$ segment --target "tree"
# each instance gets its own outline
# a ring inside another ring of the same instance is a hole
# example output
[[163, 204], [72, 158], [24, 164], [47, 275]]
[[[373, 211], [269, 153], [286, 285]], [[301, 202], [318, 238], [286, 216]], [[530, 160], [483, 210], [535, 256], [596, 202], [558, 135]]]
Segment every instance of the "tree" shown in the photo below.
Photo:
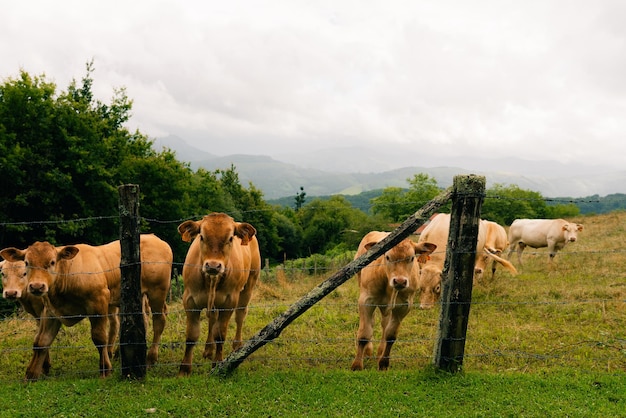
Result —
[[384, 189], [381, 195], [375, 198], [371, 199], [371, 210], [373, 214], [382, 216], [392, 222], [397, 222], [401, 221], [404, 210], [402, 206], [404, 202], [404, 189], [397, 187], [389, 187]]
[[129, 120], [132, 101], [126, 96], [124, 88], [116, 90], [110, 105], [93, 99], [93, 63], [88, 63], [86, 74], [79, 83], [73, 80], [65, 92], [56, 93], [56, 85], [45, 80], [45, 76], [33, 77], [23, 70], [18, 79], [8, 79], [0, 87], [0, 162], [6, 174], [0, 192], [0, 215], [5, 223], [1, 235], [2, 242], [17, 246], [25, 246], [36, 240], [46, 240], [52, 243], [81, 242], [99, 244], [119, 238], [118, 217], [118, 185], [133, 182], [139, 183], [143, 194], [142, 213], [166, 219], [179, 219], [183, 211], [179, 203], [192, 177], [190, 169], [176, 160], [170, 151], [156, 152], [151, 148], [152, 142], [139, 132], [131, 133], [123, 126]]
[[425, 204], [441, 192], [435, 179], [424, 173], [414, 174], [413, 178], [406, 178], [409, 185], [409, 189], [404, 189], [397, 187], [389, 187], [384, 189], [381, 195], [371, 200], [372, 208], [372, 213], [384, 216], [392, 222], [401, 222], [414, 213]]
[[297, 212], [298, 219], [303, 231], [303, 242], [302, 246], [308, 255], [315, 253], [323, 253], [343, 242], [347, 242], [351, 248], [356, 248], [362, 236], [359, 227], [368, 216], [361, 211], [354, 208], [343, 196], [337, 195], [326, 200], [314, 199]]
[[486, 197], [483, 203], [481, 211], [481, 217], [504, 225], [510, 225], [513, 220], [520, 218], [545, 218], [547, 213], [547, 207], [545, 200], [539, 192], [520, 189], [517, 185], [511, 185], [507, 186], [500, 184], [494, 184], [492, 187], [486, 190]]
[[306, 197], [306, 192], [305, 194], [304, 189], [301, 185], [300, 189], [300, 193], [296, 194], [295, 201], [295, 209], [296, 211], [300, 210], [304, 203], [305, 203]]

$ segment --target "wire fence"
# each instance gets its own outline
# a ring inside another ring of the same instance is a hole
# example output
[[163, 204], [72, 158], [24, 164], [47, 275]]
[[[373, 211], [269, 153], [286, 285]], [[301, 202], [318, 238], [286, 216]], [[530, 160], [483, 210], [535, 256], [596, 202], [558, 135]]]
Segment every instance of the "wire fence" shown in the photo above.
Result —
[[[548, 256], [545, 250], [524, 251], [524, 272], [515, 278], [502, 270], [494, 280], [485, 279], [475, 284], [466, 350], [465, 368], [501, 372], [514, 370], [528, 372], [560, 367], [609, 371], [626, 371], [626, 276], [623, 269], [626, 259], [623, 237], [626, 215], [620, 215], [613, 221], [618, 233], [607, 235], [601, 217], [579, 240], [588, 244], [575, 243], [559, 253], [556, 267], [548, 265]], [[358, 285], [352, 280], [344, 284], [298, 319], [278, 338], [247, 359], [240, 369], [253, 371], [262, 368], [349, 369], [355, 353], [355, 336], [358, 325]], [[328, 263], [308, 265], [306, 260], [296, 260], [273, 267], [265, 266], [245, 323], [244, 337], [249, 337], [286, 309], [304, 293], [352, 259], [345, 255]], [[48, 379], [68, 379], [99, 376], [97, 352], [90, 338], [88, 319], [72, 327], [63, 327], [51, 347], [52, 368]], [[403, 322], [390, 359], [391, 368], [420, 368], [431, 364], [438, 330], [438, 308], [431, 310], [413, 310]], [[37, 327], [36, 319], [18, 309], [0, 322], [0, 382], [21, 381], [33, 350], [32, 343]], [[168, 300], [168, 321], [160, 346], [159, 362], [151, 368], [149, 374], [166, 377], [176, 376], [185, 347], [185, 313], [180, 300], [183, 289], [180, 273], [185, 263], [173, 262], [172, 288]], [[210, 374], [211, 363], [198, 354], [194, 362], [194, 374]], [[367, 358], [366, 368], [376, 368], [375, 358]], [[200, 354], [204, 348], [202, 336], [195, 348]], [[148, 220], [160, 223], [177, 223], [184, 220]], [[149, 321], [146, 337], [149, 343], [153, 337]], [[204, 317], [202, 327], [205, 338], [207, 333], [207, 321]], [[228, 336], [235, 336], [232, 320]], [[91, 221], [110, 217], [82, 218]], [[230, 347], [232, 340], [227, 338], [225, 348]], [[119, 361], [114, 361], [114, 368], [119, 371]]]

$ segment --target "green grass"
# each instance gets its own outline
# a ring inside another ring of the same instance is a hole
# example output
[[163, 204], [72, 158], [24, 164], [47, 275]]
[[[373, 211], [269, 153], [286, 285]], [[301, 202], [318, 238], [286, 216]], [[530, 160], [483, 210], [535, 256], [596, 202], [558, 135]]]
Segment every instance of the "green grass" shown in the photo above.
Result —
[[372, 370], [356, 373], [345, 370], [323, 371], [294, 370], [288, 371], [237, 372], [228, 379], [195, 375], [188, 379], [153, 377], [144, 382], [121, 381], [117, 378], [105, 379], [67, 379], [26, 384], [8, 384], [0, 389], [4, 400], [0, 407], [0, 416], [61, 416], [65, 417], [108, 416], [173, 416], [235, 416], [272, 417], [305, 416], [310, 417], [397, 416], [486, 417], [515, 416], [534, 417], [557, 416], [606, 417], [623, 416], [626, 409], [624, 373], [563, 372], [530, 374], [469, 372], [455, 376], [440, 374], [427, 370], [398, 370], [382, 373]]
[[[114, 360], [114, 377], [98, 379], [96, 351], [89, 338], [89, 327], [86, 320], [72, 328], [63, 328], [51, 350], [53, 368], [49, 376], [34, 384], [21, 382], [30, 356], [35, 323], [23, 314], [0, 321], [0, 416], [32, 415], [61, 416], [195, 416], [200, 415], [269, 416], [397, 416], [402, 415], [449, 416], [626, 416], [626, 255], [624, 244], [626, 213], [619, 213], [575, 219], [586, 226], [578, 241], [557, 255], [555, 266], [549, 267], [545, 250], [524, 253], [524, 267], [518, 277], [499, 270], [495, 279], [478, 282], [474, 287], [462, 374], [449, 375], [432, 371], [432, 353], [437, 340], [439, 310], [413, 310], [401, 325], [398, 343], [393, 346], [390, 371], [377, 372], [375, 359], [366, 359], [364, 372], [349, 372], [355, 349], [354, 338], [358, 325], [356, 280], [349, 280], [293, 322], [281, 335], [250, 356], [229, 378], [220, 379], [211, 375], [210, 363], [202, 359], [202, 343], [206, 335], [206, 319], [196, 352], [192, 378], [179, 380], [176, 375], [183, 352], [185, 318], [180, 302], [172, 303], [158, 363], [143, 382], [126, 382], [119, 378], [119, 360]], [[316, 277], [280, 271], [265, 277], [254, 296], [243, 334], [250, 337], [332, 273]], [[377, 323], [375, 339], [381, 334]]]

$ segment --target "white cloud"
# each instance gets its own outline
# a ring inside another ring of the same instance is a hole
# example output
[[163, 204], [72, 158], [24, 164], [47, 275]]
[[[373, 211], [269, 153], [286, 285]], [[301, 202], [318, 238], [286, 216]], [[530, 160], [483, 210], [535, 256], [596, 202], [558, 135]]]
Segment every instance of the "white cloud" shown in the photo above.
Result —
[[553, 0], [409, 1], [195, 1], [26, 1], [1, 3], [0, 38], [11, 41], [0, 44], [0, 77], [16, 77], [20, 68], [35, 74], [45, 73], [64, 90], [72, 78], [82, 78], [87, 60], [95, 59], [94, 91], [101, 100], [109, 101], [114, 88], [125, 86], [134, 105], [131, 125], [152, 137], [175, 134], [214, 153], [265, 153], [342, 145], [374, 144], [378, 146], [415, 145], [456, 155], [474, 154], [486, 157], [514, 155], [532, 159], [554, 159], [565, 162], [622, 164], [626, 126], [626, 78], [626, 6], [618, 0], [578, 1]]

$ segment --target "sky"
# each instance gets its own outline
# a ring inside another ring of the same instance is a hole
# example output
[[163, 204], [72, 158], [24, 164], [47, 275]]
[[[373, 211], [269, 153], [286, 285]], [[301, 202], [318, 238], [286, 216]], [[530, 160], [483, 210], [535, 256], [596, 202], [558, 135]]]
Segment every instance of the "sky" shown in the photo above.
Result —
[[154, 138], [176, 135], [192, 146], [217, 155], [242, 154], [267, 155], [312, 151], [336, 146], [399, 149], [442, 155], [496, 158], [507, 156], [579, 164], [599, 164], [623, 169], [626, 149], [626, 3], [620, 0], [264, 0], [252, 1], [66, 0], [0, 0], [0, 79], [17, 78], [21, 69], [56, 83], [58, 91], [66, 91], [72, 79], [79, 81], [86, 73], [86, 63], [94, 60], [93, 89], [97, 99], [109, 104], [116, 90], [123, 87], [134, 105], [128, 127]]

